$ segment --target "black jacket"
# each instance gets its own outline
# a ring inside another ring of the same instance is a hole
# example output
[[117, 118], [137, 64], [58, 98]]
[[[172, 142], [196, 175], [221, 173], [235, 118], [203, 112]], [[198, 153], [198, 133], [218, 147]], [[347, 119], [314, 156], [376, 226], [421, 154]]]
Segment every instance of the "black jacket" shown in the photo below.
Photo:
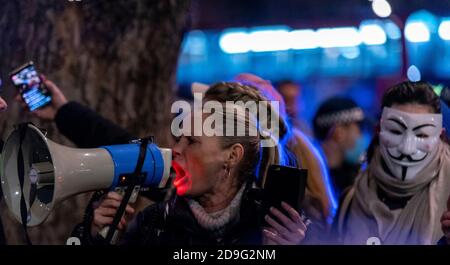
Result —
[[133, 138], [127, 131], [110, 121], [104, 118], [92, 110], [76, 102], [69, 102], [60, 108], [55, 117], [55, 122], [60, 132], [80, 148], [93, 148], [106, 145], [123, 144], [129, 143]]
[[[261, 209], [258, 197], [259, 190], [250, 188], [250, 184], [248, 184], [242, 198], [239, 222], [226, 230], [224, 237], [220, 239], [213, 238], [210, 232], [201, 227], [191, 211], [185, 198], [176, 195], [167, 201], [155, 204], [146, 208], [135, 217], [131, 223], [121, 242], [124, 245], [168, 245], [172, 246], [181, 245], [189, 246], [198, 245], [258, 245], [262, 244], [262, 220]], [[80, 237], [83, 245], [94, 245], [104, 243], [98, 238], [92, 238], [89, 233], [92, 216], [88, 221], [76, 227], [72, 236]]]

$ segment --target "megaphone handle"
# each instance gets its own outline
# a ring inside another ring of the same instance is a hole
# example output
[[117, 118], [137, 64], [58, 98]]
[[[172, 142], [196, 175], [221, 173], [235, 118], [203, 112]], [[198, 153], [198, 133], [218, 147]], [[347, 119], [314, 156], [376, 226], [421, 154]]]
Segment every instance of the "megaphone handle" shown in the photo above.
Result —
[[[119, 230], [117, 230], [115, 231], [110, 243], [114, 245], [115, 244], [116, 244], [121, 234]], [[110, 226], [105, 226], [99, 233], [99, 235], [106, 239], [107, 236], [110, 228]]]
[[141, 174], [147, 152], [147, 148], [150, 138], [143, 138], [140, 144], [140, 149], [137, 163], [134, 171], [132, 175], [131, 183], [127, 187], [127, 189], [123, 188], [122, 192], [124, 192], [124, 196], [114, 217], [112, 222], [111, 227], [108, 228], [105, 239], [106, 243], [112, 243], [119, 224], [122, 217], [125, 213], [126, 207], [132, 197], [137, 198], [137, 192], [139, 192], [138, 177]]
[[[138, 195], [140, 190], [140, 186], [135, 186], [131, 196], [129, 200], [129, 203], [133, 203], [136, 202], [137, 198]], [[111, 244], [116, 244], [122, 233], [118, 230], [116, 230], [111, 240]], [[99, 233], [102, 237], [106, 239], [107, 236], [110, 228], [110, 226], [105, 226]], [[119, 187], [115, 189], [115, 192], [119, 193], [120, 195], [124, 196], [125, 192], [125, 188], [123, 187]]]

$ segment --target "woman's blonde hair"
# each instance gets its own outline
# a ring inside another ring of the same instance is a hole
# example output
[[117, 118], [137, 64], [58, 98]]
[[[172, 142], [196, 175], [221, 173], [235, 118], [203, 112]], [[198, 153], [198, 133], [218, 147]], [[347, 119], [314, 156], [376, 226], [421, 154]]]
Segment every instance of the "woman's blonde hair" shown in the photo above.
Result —
[[[259, 178], [263, 187], [269, 166], [275, 164], [280, 164], [282, 159], [282, 154], [284, 146], [295, 155], [297, 164], [308, 170], [307, 188], [305, 201], [303, 204], [306, 211], [317, 219], [321, 220], [323, 224], [329, 224], [333, 218], [336, 206], [331, 193], [327, 190], [326, 177], [327, 175], [324, 163], [306, 136], [297, 130], [290, 130], [288, 125], [283, 117], [278, 113], [274, 113], [271, 109], [269, 115], [276, 115], [279, 122], [280, 133], [279, 138], [282, 143], [272, 148], [262, 148], [260, 155]], [[222, 82], [212, 86], [205, 92], [205, 99], [210, 100], [216, 100], [220, 102], [233, 101], [235, 102], [240, 100], [244, 102], [253, 101], [259, 102], [268, 100], [259, 89], [251, 85], [245, 85], [240, 83]], [[248, 149], [252, 153], [261, 150], [255, 146], [256, 142], [253, 142], [253, 148]], [[236, 141], [236, 139], [224, 139], [230, 142]], [[248, 165], [251, 165], [249, 160]]]
[[[263, 186], [266, 178], [269, 165], [280, 164], [282, 157], [281, 145], [276, 145], [272, 147], [262, 147], [260, 143], [264, 136], [263, 137], [259, 132], [257, 137], [245, 136], [232, 136], [222, 137], [223, 146], [230, 146], [235, 143], [240, 143], [244, 146], [245, 154], [239, 172], [246, 177], [252, 177], [248, 174], [254, 175], [257, 174], [258, 184]], [[267, 119], [271, 119], [273, 114], [278, 121], [279, 135], [280, 140], [287, 134], [288, 128], [283, 119], [280, 118], [277, 112], [272, 109], [271, 104], [260, 92], [257, 88], [239, 83], [235, 82], [221, 82], [211, 86], [205, 93], [205, 101], [214, 100], [223, 103], [229, 101], [236, 102], [241, 101], [244, 103], [253, 101], [257, 103], [265, 101], [267, 104]]]

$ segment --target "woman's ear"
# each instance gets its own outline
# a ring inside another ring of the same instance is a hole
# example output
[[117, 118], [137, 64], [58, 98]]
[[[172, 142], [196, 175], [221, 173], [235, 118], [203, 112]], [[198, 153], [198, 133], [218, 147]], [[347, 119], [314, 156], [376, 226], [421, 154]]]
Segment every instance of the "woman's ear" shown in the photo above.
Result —
[[235, 143], [237, 144], [233, 144], [229, 149], [228, 156], [226, 160], [226, 165], [227, 163], [229, 167], [234, 167], [243, 159], [244, 153], [244, 147], [239, 143]]

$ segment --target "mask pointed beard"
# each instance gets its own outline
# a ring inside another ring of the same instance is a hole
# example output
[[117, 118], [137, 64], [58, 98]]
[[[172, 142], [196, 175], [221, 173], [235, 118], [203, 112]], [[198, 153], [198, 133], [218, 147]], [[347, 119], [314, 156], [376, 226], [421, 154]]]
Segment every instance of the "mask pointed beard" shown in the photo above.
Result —
[[437, 153], [440, 136], [442, 129], [442, 114], [414, 114], [401, 111], [394, 108], [384, 107], [381, 120], [380, 143], [380, 152], [390, 172], [394, 177], [404, 181], [409, 181], [414, 179], [422, 169], [432, 161]]
[[404, 181], [405, 180], [408, 168], [409, 167], [403, 166], [402, 167], [402, 181]]

